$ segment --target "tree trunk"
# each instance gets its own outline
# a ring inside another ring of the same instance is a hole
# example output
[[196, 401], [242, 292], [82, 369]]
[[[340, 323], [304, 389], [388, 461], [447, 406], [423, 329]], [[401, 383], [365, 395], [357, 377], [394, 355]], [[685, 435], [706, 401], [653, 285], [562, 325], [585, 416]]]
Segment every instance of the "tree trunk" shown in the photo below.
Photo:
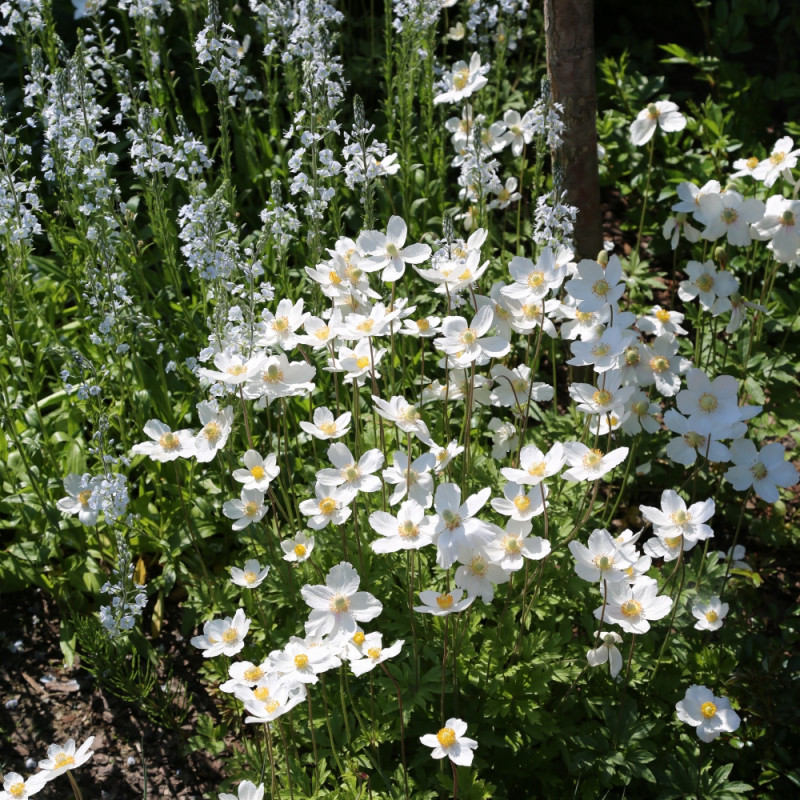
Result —
[[553, 101], [563, 104], [565, 128], [562, 147], [553, 154], [562, 171], [561, 188], [567, 191], [566, 202], [578, 208], [575, 230], [575, 246], [579, 257], [595, 259], [602, 248], [602, 227], [598, 171], [596, 118], [597, 110], [594, 45], [593, 0], [544, 0], [544, 7], [547, 65]]

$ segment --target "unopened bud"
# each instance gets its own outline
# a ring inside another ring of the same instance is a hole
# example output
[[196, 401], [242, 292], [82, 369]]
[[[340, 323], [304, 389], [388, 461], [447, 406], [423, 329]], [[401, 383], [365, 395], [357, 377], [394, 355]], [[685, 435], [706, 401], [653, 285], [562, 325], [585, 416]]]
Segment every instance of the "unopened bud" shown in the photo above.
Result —
[[598, 254], [596, 259], [597, 263], [601, 265], [604, 269], [608, 264], [609, 258], [608, 253], [604, 248]]

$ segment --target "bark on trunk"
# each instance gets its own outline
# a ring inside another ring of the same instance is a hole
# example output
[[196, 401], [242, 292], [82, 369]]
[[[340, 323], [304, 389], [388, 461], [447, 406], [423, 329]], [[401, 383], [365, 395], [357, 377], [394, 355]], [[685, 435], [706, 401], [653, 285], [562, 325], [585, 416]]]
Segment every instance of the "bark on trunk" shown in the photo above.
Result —
[[563, 105], [565, 128], [562, 147], [554, 156], [562, 168], [562, 188], [567, 191], [567, 202], [578, 208], [575, 230], [575, 242], [577, 253], [581, 258], [595, 258], [602, 247], [602, 227], [598, 171], [596, 118], [597, 114], [593, 16], [593, 0], [544, 0], [544, 12], [548, 76], [551, 82], [552, 99]]

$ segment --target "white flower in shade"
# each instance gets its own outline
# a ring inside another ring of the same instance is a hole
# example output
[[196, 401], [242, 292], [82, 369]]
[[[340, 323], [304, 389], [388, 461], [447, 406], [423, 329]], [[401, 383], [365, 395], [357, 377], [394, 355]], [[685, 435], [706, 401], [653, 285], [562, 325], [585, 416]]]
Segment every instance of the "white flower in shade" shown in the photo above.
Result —
[[491, 503], [492, 508], [500, 514], [509, 517], [513, 520], [519, 522], [527, 521], [543, 513], [546, 506], [546, 498], [548, 491], [546, 487], [542, 486], [538, 488], [534, 487], [526, 492], [524, 485], [509, 481], [504, 485], [502, 498], [492, 498]]
[[777, 261], [791, 265], [796, 264], [800, 247], [800, 200], [793, 200], [777, 194], [767, 199], [764, 217], [758, 222], [754, 224], [752, 233], [754, 238], [769, 241], [768, 248], [772, 250]]
[[672, 210], [680, 213], [691, 214], [698, 223], [706, 224], [706, 220], [702, 213], [700, 206], [700, 201], [703, 196], [710, 193], [717, 194], [722, 190], [719, 182], [715, 180], [710, 180], [700, 188], [689, 182], [682, 182], [675, 188], [680, 202], [672, 206]]
[[189, 458], [195, 456], [195, 432], [186, 429], [173, 432], [168, 426], [159, 420], [151, 419], [144, 425], [144, 432], [152, 441], [134, 445], [131, 451], [133, 455], [145, 455], [154, 460], [162, 462], [173, 461], [180, 457]]
[[766, 445], [758, 452], [754, 443], [748, 439], [740, 438], [730, 444], [730, 456], [734, 465], [726, 471], [724, 477], [736, 491], [743, 491], [752, 487], [757, 496], [769, 503], [776, 503], [779, 499], [778, 487], [790, 487], [798, 482], [798, 472], [791, 462], [784, 460], [785, 451], [782, 444], [775, 442]]
[[662, 234], [665, 239], [670, 240], [671, 248], [674, 251], [677, 247], [682, 233], [688, 242], [695, 243], [699, 241], [701, 237], [701, 232], [690, 223], [685, 212], [681, 212], [672, 217], [667, 218], [662, 228]]
[[444, 91], [436, 95], [433, 100], [434, 104], [458, 102], [484, 87], [489, 82], [485, 76], [489, 69], [489, 65], [481, 66], [480, 53], [474, 52], [468, 65], [464, 60], [456, 62], [453, 66], [452, 71], [444, 73], [442, 79]]
[[666, 596], [658, 596], [658, 585], [656, 580], [642, 575], [632, 586], [625, 582], [607, 584], [607, 602], [604, 615], [602, 606], [594, 611], [594, 616], [599, 619], [603, 616], [606, 621], [620, 625], [625, 632], [635, 634], [646, 633], [650, 628], [650, 620], [660, 620], [669, 613], [672, 606], [672, 599]]
[[661, 426], [656, 416], [662, 411], [659, 403], [651, 401], [643, 391], [636, 391], [630, 399], [628, 406], [629, 414], [622, 424], [622, 429], [633, 436], [643, 431], [652, 434], [661, 430]]
[[247, 450], [243, 458], [245, 469], [238, 469], [233, 472], [233, 478], [243, 485], [243, 489], [255, 489], [262, 492], [266, 492], [272, 480], [276, 478], [280, 471], [275, 454], [269, 454], [263, 459], [256, 450]]
[[339, 438], [348, 433], [352, 415], [351, 412], [346, 412], [335, 418], [333, 413], [326, 407], [322, 407], [314, 409], [313, 420], [313, 424], [306, 421], [299, 421], [300, 427], [307, 433], [319, 439], [324, 440]]
[[242, 489], [239, 500], [230, 500], [223, 503], [222, 512], [228, 518], [234, 520], [232, 528], [237, 531], [242, 530], [252, 523], [260, 521], [266, 513], [266, 507], [264, 503], [264, 493], [257, 489]]
[[231, 657], [241, 651], [244, 646], [244, 638], [248, 632], [251, 620], [247, 618], [243, 609], [238, 609], [233, 617], [208, 621], [204, 624], [203, 635], [194, 636], [191, 640], [191, 644], [199, 649], [203, 650], [202, 655], [207, 658], [214, 657], [221, 654]]
[[382, 604], [374, 596], [367, 592], [359, 592], [360, 577], [349, 562], [341, 562], [330, 570], [326, 578], [326, 585], [306, 585], [301, 588], [301, 596], [312, 609], [306, 624], [306, 633], [311, 636], [337, 635], [341, 633], [351, 636], [357, 631], [357, 622], [367, 622], [381, 614]]
[[653, 344], [648, 365], [651, 371], [651, 378], [649, 383], [654, 383], [658, 392], [665, 397], [671, 397], [676, 395], [680, 389], [681, 383], [680, 375], [686, 372], [691, 366], [691, 362], [678, 354], [679, 345], [676, 338], [665, 335], [657, 337]]
[[372, 449], [365, 452], [357, 462], [348, 448], [343, 443], [337, 442], [330, 445], [327, 452], [328, 457], [334, 468], [318, 470], [316, 478], [319, 483], [327, 487], [337, 487], [344, 502], [349, 503], [360, 492], [369, 493], [379, 491], [382, 485], [380, 478], [373, 474], [382, 466], [384, 459], [383, 453], [377, 449]]
[[655, 533], [662, 538], [682, 536], [689, 541], [695, 542], [707, 539], [713, 536], [713, 531], [710, 526], [705, 524], [713, 515], [715, 511], [715, 504], [713, 499], [709, 499], [695, 503], [687, 508], [685, 501], [673, 490], [666, 490], [662, 493], [661, 502], [661, 508], [641, 505], [640, 510], [642, 516], [653, 524]]
[[475, 740], [465, 737], [467, 723], [457, 718], [448, 718], [443, 727], [435, 734], [427, 734], [420, 737], [421, 744], [433, 748], [431, 755], [434, 759], [441, 759], [446, 756], [455, 764], [461, 766], [471, 766], [473, 759], [474, 751], [478, 746]]
[[448, 316], [442, 321], [442, 336], [433, 341], [435, 346], [451, 358], [454, 366], [462, 368], [474, 363], [483, 364], [494, 358], [500, 358], [510, 351], [509, 341], [497, 336], [485, 337], [491, 327], [494, 313], [490, 305], [484, 305], [477, 312], [469, 325], [464, 317]]
[[431, 543], [435, 528], [435, 519], [431, 517], [425, 517], [425, 509], [412, 498], [402, 503], [396, 517], [383, 511], [374, 511], [369, 518], [369, 522], [374, 531], [383, 537], [371, 543], [372, 550], [377, 553], [395, 552], [399, 550], [419, 549]]
[[256, 588], [263, 582], [270, 570], [269, 566], [261, 567], [260, 563], [255, 559], [250, 559], [244, 563], [244, 568], [230, 567], [231, 581], [236, 585], [246, 588]]
[[591, 533], [586, 546], [576, 541], [571, 541], [568, 546], [575, 560], [574, 566], [575, 572], [583, 579], [591, 582], [604, 581], [620, 581], [626, 578], [625, 570], [637, 560], [635, 545], [631, 543], [618, 544], [606, 529], [596, 529]]
[[568, 442], [563, 445], [566, 461], [570, 468], [563, 473], [563, 479], [570, 481], [597, 480], [602, 477], [624, 461], [628, 454], [629, 448], [621, 447], [604, 454], [599, 449], [591, 449], [579, 442]]
[[724, 270], [717, 271], [712, 259], [702, 263], [695, 261], [689, 261], [685, 268], [687, 279], [680, 282], [678, 290], [679, 297], [687, 303], [697, 297], [703, 309], [715, 316], [730, 310], [731, 306], [730, 296], [739, 289], [739, 280], [731, 273]]
[[424, 590], [418, 593], [423, 605], [413, 607], [417, 612], [430, 614], [434, 616], [445, 616], [463, 611], [471, 605], [475, 598], [474, 596], [467, 596], [462, 598], [464, 592], [460, 590], [442, 593], [431, 590]]
[[362, 657], [350, 661], [350, 667], [353, 673], [357, 676], [363, 675], [385, 661], [397, 655], [401, 650], [404, 643], [402, 639], [397, 641], [389, 647], [382, 648], [382, 635], [376, 631], [365, 635], [364, 641], [360, 646]]
[[551, 550], [550, 542], [538, 536], [527, 537], [532, 529], [531, 522], [518, 522], [511, 520], [504, 529], [493, 525], [494, 538], [484, 546], [485, 553], [491, 561], [507, 571], [516, 571], [522, 568], [525, 559], [540, 560], [547, 556]]
[[579, 262], [577, 266], [577, 275], [565, 284], [566, 291], [578, 302], [577, 309], [583, 313], [598, 311], [604, 306], [616, 303], [623, 295], [625, 288], [622, 266], [617, 256], [611, 256], [605, 267], [596, 261], [585, 259]]
[[221, 383], [231, 386], [237, 386], [253, 379], [260, 369], [266, 356], [261, 351], [247, 360], [237, 354], [232, 354], [225, 351], [216, 354], [213, 361], [217, 369], [199, 368], [197, 372], [198, 376], [209, 380], [215, 383]]
[[446, 570], [454, 564], [460, 550], [483, 544], [491, 540], [493, 534], [488, 524], [474, 517], [484, 505], [491, 495], [491, 488], [487, 487], [472, 495], [462, 504], [461, 499], [461, 490], [455, 483], [442, 483], [437, 488], [434, 500], [436, 513], [435, 539], [437, 546], [437, 563]]
[[57, 501], [57, 508], [64, 513], [72, 515], [78, 514], [80, 523], [87, 526], [96, 525], [100, 509], [91, 507], [90, 500], [98, 482], [98, 478], [92, 478], [88, 473], [81, 475], [71, 473], [64, 478], [63, 484], [68, 496]]
[[753, 169], [752, 174], [754, 178], [763, 182], [765, 186], [769, 188], [775, 183], [779, 176], [783, 176], [790, 184], [794, 182], [790, 171], [797, 165], [800, 149], [793, 149], [793, 140], [787, 136], [778, 140], [774, 146], [770, 156], [761, 162]]
[[254, 689], [238, 689], [236, 695], [244, 704], [245, 711], [249, 712], [249, 716], [245, 717], [245, 723], [269, 723], [286, 713], [306, 699], [307, 695], [305, 684], [297, 682], [291, 683], [275, 673], [262, 680]]
[[638, 114], [636, 120], [630, 125], [630, 135], [632, 144], [639, 146], [646, 144], [653, 136], [658, 126], [665, 132], [675, 132], [683, 130], [686, 125], [686, 119], [678, 110], [678, 106], [670, 101], [657, 101], [650, 104]]
[[590, 649], [587, 653], [587, 660], [590, 666], [594, 667], [609, 663], [611, 679], [616, 678], [620, 671], [623, 665], [623, 661], [622, 656], [617, 646], [622, 643], [622, 638], [618, 633], [609, 631], [601, 633], [596, 630], [593, 635], [600, 638], [599, 644], [596, 648]]
[[44, 772], [39, 772], [25, 780], [20, 774], [13, 772], [9, 772], [4, 775], [3, 780], [3, 790], [0, 794], [0, 800], [26, 800], [39, 792], [48, 781], [48, 773]]
[[341, 660], [334, 652], [330, 645], [309, 642], [298, 637], [291, 637], [286, 646], [281, 650], [276, 650], [270, 653], [269, 659], [274, 669], [278, 671], [287, 681], [307, 684], [314, 684], [318, 682], [317, 675], [341, 665]]
[[487, 431], [492, 437], [492, 449], [491, 454], [492, 458], [498, 461], [504, 460], [510, 452], [514, 451], [518, 448], [519, 442], [519, 438], [517, 426], [511, 421], [502, 421], [498, 418], [494, 417], [488, 422]]
[[69, 739], [64, 745], [52, 744], [47, 748], [47, 758], [38, 762], [39, 769], [45, 771], [44, 779], [48, 782], [58, 776], [87, 762], [95, 752], [89, 749], [92, 745], [95, 736], [90, 736], [77, 750], [73, 739]]
[[[458, 557], [460, 565], [456, 570], [454, 580], [457, 587], [466, 591], [468, 595], [479, 597], [487, 604], [492, 602], [494, 595], [494, 587], [507, 582], [511, 574], [510, 570], [504, 568], [491, 560], [484, 547], [463, 547], [459, 550]], [[503, 530], [491, 525], [490, 530], [494, 536], [496, 530], [498, 534]]]
[[706, 227], [702, 234], [704, 239], [714, 241], [723, 236], [727, 238], [728, 243], [734, 246], [745, 247], [751, 244], [750, 225], [759, 221], [764, 217], [765, 205], [762, 201], [754, 198], [745, 199], [741, 194], [732, 189], [718, 194], [707, 194], [699, 199], [701, 211], [706, 221]]
[[733, 436], [734, 432], [740, 435], [747, 429], [743, 421], [727, 428], [722, 427], [706, 435], [691, 429], [688, 419], [672, 408], [664, 413], [664, 422], [667, 429], [680, 435], [667, 443], [666, 454], [671, 460], [684, 466], [691, 466], [696, 460], [698, 455], [711, 462], [722, 463], [730, 461], [730, 456], [728, 448], [716, 439], [723, 437], [727, 438]]
[[[746, 550], [744, 546], [737, 544], [734, 548], [729, 548], [728, 552], [717, 551], [717, 557], [721, 560], [726, 562], [730, 559], [732, 568], [744, 570], [752, 572], [752, 568], [747, 562], [743, 561], [746, 554]], [[713, 553], [708, 553], [709, 558]]]
[[695, 629], [702, 630], [715, 631], [722, 627], [723, 622], [729, 611], [729, 604], [721, 602], [719, 596], [712, 596], [709, 600], [705, 601], [698, 600], [693, 603], [692, 608], [692, 614], [698, 620], [694, 626]]
[[566, 362], [573, 366], [582, 366], [591, 365], [594, 373], [605, 373], [619, 366], [620, 360], [626, 347], [631, 344], [634, 337], [631, 331], [623, 331], [616, 327], [607, 327], [599, 337], [586, 341], [574, 340], [569, 347], [574, 356]]
[[679, 720], [695, 727], [698, 737], [704, 742], [710, 742], [717, 738], [722, 732], [733, 732], [740, 726], [740, 718], [732, 708], [727, 698], [717, 698], [706, 686], [692, 685], [687, 689], [684, 699], [676, 704], [676, 709]]
[[382, 417], [394, 423], [403, 431], [407, 433], [412, 433], [426, 445], [431, 446], [433, 442], [426, 424], [422, 420], [419, 410], [401, 396], [393, 396], [389, 402], [372, 394], [372, 399], [374, 403], [376, 412]]
[[733, 376], [719, 375], [712, 382], [701, 369], [690, 369], [686, 376], [687, 389], [677, 393], [676, 400], [679, 411], [688, 417], [688, 424], [691, 430], [704, 434], [715, 434], [721, 429], [751, 418], [761, 411], [761, 406], [738, 406], [738, 382]]
[[353, 498], [346, 498], [340, 493], [337, 487], [325, 486], [317, 482], [315, 486], [316, 499], [309, 499], [301, 502], [298, 507], [301, 513], [309, 517], [308, 526], [314, 530], [321, 530], [331, 523], [337, 525], [341, 524], [351, 516], [351, 510], [347, 505]]
[[408, 229], [404, 220], [397, 215], [389, 218], [386, 235], [376, 231], [366, 231], [359, 236], [358, 245], [367, 256], [361, 267], [370, 271], [382, 269], [382, 281], [394, 282], [404, 275], [406, 263], [419, 264], [428, 260], [431, 255], [431, 249], [427, 244], [417, 243], [404, 247]]
[[556, 442], [546, 454], [534, 445], [527, 445], [520, 451], [520, 469], [510, 468], [501, 468], [501, 473], [506, 479], [522, 485], [536, 485], [559, 472], [564, 465], [566, 456], [562, 443]]
[[464, 451], [464, 446], [459, 446], [457, 440], [453, 439], [445, 447], [441, 447], [435, 444], [431, 445], [431, 453], [435, 458], [435, 465], [432, 471], [436, 474], [442, 474], [454, 458]]
[[219, 793], [219, 800], [263, 800], [264, 794], [264, 788], [263, 784], [256, 785], [248, 780], [244, 780], [237, 786], [237, 795], [226, 793]]
[[435, 457], [430, 453], [425, 453], [413, 461], [409, 470], [408, 455], [396, 450], [393, 455], [393, 464], [382, 472], [384, 482], [396, 486], [389, 499], [389, 504], [394, 505], [407, 496], [425, 508], [429, 508], [433, 501], [433, 478], [431, 471], [436, 464]]
[[527, 404], [529, 414], [538, 413], [534, 403], [545, 402], [552, 400], [554, 393], [553, 388], [544, 382], [531, 382], [531, 369], [525, 365], [520, 365], [512, 370], [501, 364], [493, 366], [490, 373], [494, 383], [490, 398], [492, 405], [504, 407], [513, 407], [518, 411], [522, 412]]
[[288, 561], [301, 563], [307, 560], [310, 556], [314, 548], [315, 542], [315, 538], [301, 531], [297, 533], [294, 538], [285, 540], [280, 543], [281, 548], [285, 554], [283, 558]]
[[202, 463], [210, 462], [221, 448], [225, 446], [232, 429], [233, 421], [233, 409], [230, 405], [220, 410], [216, 403], [204, 401], [196, 405], [202, 428], [196, 436], [194, 441], [195, 447], [195, 454], [198, 461]]

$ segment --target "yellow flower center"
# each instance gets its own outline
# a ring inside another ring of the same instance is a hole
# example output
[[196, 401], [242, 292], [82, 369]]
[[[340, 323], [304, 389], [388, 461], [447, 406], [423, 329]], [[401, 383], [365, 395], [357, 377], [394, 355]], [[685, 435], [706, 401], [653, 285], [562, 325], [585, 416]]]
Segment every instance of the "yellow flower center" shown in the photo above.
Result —
[[453, 604], [453, 598], [451, 594], [445, 594], [436, 596], [436, 602], [440, 609], [444, 610], [450, 608]]
[[606, 406], [610, 403], [613, 398], [612, 394], [608, 390], [602, 389], [594, 392], [592, 399], [595, 404], [599, 406]]
[[706, 292], [711, 290], [714, 284], [714, 280], [713, 276], [707, 273], [703, 273], [696, 279], [695, 284], [700, 290]]
[[273, 329], [277, 332], [283, 332], [289, 329], [289, 322], [287, 317], [283, 316], [274, 320], [272, 324]]
[[790, 210], [785, 210], [781, 216], [781, 221], [783, 225], [788, 226], [794, 226], [796, 219], [794, 213]]
[[575, 314], [576, 319], [583, 324], [587, 324], [594, 319], [594, 312], [585, 312], [577, 311]]
[[[258, 666], [253, 666], [245, 670], [243, 674], [244, 679], [249, 682], [256, 682], [262, 677], [264, 673], [262, 669]], [[268, 689], [267, 692], [268, 695]]]
[[610, 346], [605, 343], [601, 343], [592, 348], [592, 355], [599, 357], [603, 357], [608, 355], [610, 351]]
[[460, 334], [459, 338], [462, 344], [469, 346], [475, 343], [478, 337], [473, 329], [468, 327]]
[[521, 552], [522, 546], [519, 536], [507, 535], [502, 540], [501, 544], [506, 553], [513, 555], [517, 555]]
[[167, 452], [175, 450], [180, 447], [180, 439], [175, 433], [167, 432], [160, 437], [159, 441], [159, 445]]
[[329, 326], [325, 325], [318, 329], [314, 333], [315, 337], [322, 341], [326, 340], [330, 335], [330, 330]]
[[360, 469], [354, 464], [351, 464], [341, 470], [342, 475], [345, 479], [346, 482], [352, 482], [357, 480], [361, 475]]
[[342, 279], [335, 271], [331, 270], [328, 276], [330, 281], [333, 286], [338, 285], [342, 283]]
[[217, 422], [210, 422], [203, 428], [203, 434], [210, 443], [213, 443], [220, 439], [222, 435], [222, 428]]
[[538, 270], [533, 272], [528, 276], [527, 281], [528, 285], [532, 288], [535, 289], [542, 285], [544, 281], [544, 273]]
[[257, 515], [259, 511], [259, 506], [257, 502], [253, 501], [248, 501], [244, 503], [243, 510], [244, 515], [248, 517], [253, 517]]
[[705, 617], [709, 623], [713, 623], [717, 621], [719, 615], [714, 610], [710, 610], [705, 613]]
[[365, 641], [365, 635], [362, 631], [358, 631], [353, 635], [352, 640], [356, 645], [360, 647]]
[[376, 660], [380, 657], [381, 649], [377, 647], [372, 647], [368, 649], [367, 654], [371, 659]]
[[386, 247], [386, 252], [391, 258], [395, 258], [400, 255], [398, 247], [393, 243], [388, 243]]
[[273, 699], [265, 704], [265, 711], [269, 714], [274, 713], [280, 706], [280, 701]]
[[88, 504], [90, 497], [91, 499], [92, 492], [91, 490], [84, 490], [78, 494], [78, 499], [81, 505], [84, 509], [88, 508]]
[[454, 88], [458, 91], [465, 89], [469, 80], [470, 76], [469, 68], [465, 67], [455, 72], [453, 78]]
[[720, 216], [721, 216], [721, 219], [724, 223], [729, 225], [735, 223], [738, 218], [738, 214], [735, 209], [729, 208], [725, 208]]
[[680, 511], [673, 512], [670, 517], [674, 524], [679, 527], [683, 527], [687, 525], [691, 520], [691, 515], [685, 510], [678, 510]]
[[323, 422], [318, 426], [319, 430], [327, 435], [332, 436], [337, 432], [337, 428], [335, 422], [330, 421], [328, 422]]
[[692, 448], [696, 449], [705, 447], [706, 437], [696, 432], [689, 432], [683, 435], [684, 441]]
[[748, 169], [752, 170], [759, 164], [759, 159], [755, 156], [750, 156], [746, 161], [746, 165]]
[[642, 606], [640, 602], [634, 599], [628, 599], [622, 603], [620, 609], [622, 614], [627, 617], [633, 617], [639, 615], [642, 610]]
[[664, 309], [659, 309], [655, 314], [656, 318], [663, 323], [668, 323], [670, 320], [670, 312]]
[[359, 369], [364, 369], [369, 366], [370, 362], [368, 356], [362, 356], [357, 359], [356, 364]]
[[362, 332], [369, 333], [374, 326], [374, 320], [368, 319], [363, 322], [357, 325], [357, 329]]
[[582, 462], [585, 467], [589, 468], [598, 466], [602, 460], [604, 454], [598, 449], [592, 449], [583, 456]]
[[643, 416], [647, 414], [649, 409], [649, 402], [646, 400], [642, 400], [636, 402], [632, 404], [631, 409], [636, 416]]
[[594, 557], [593, 561], [597, 568], [603, 571], [609, 570], [613, 567], [614, 559], [610, 556], [606, 554], [602, 554]]
[[719, 404], [718, 398], [712, 393], [704, 392], [699, 399], [698, 404], [703, 411], [712, 412], [716, 410]]
[[633, 346], [626, 348], [624, 356], [626, 364], [630, 366], [633, 366], [639, 363], [640, 359], [640, 354], [637, 348]]
[[514, 498], [513, 502], [518, 511], [523, 512], [527, 511], [530, 505], [530, 500], [527, 495], [521, 494]]
[[8, 791], [11, 796], [15, 798], [22, 798], [25, 793], [25, 786], [24, 782], [17, 782], [9, 787]]
[[650, 366], [653, 371], [657, 373], [661, 373], [667, 371], [670, 365], [668, 358], [662, 355], [658, 355], [650, 360]]
[[715, 715], [717, 710], [716, 706], [713, 702], [707, 701], [701, 705], [701, 712], [704, 717], [708, 719], [713, 718]]
[[437, 739], [440, 745], [445, 748], [451, 747], [455, 743], [456, 739], [455, 731], [452, 728], [446, 727], [439, 730], [437, 734]]
[[295, 666], [298, 670], [302, 670], [308, 665], [309, 659], [307, 655], [302, 653], [294, 656], [294, 662]]
[[258, 576], [255, 572], [247, 570], [249, 571], [245, 571], [243, 576], [245, 581], [250, 584], [254, 583], [257, 580]]
[[339, 593], [331, 599], [329, 605], [330, 610], [335, 613], [342, 613], [348, 610], [350, 605], [348, 597]]
[[777, 166], [783, 162], [785, 158], [785, 153], [781, 151], [771, 154], [769, 159], [772, 164]]
[[445, 509], [441, 515], [447, 529], [452, 531], [460, 525], [462, 520], [459, 514], [450, 509]]
[[304, 557], [308, 549], [302, 544], [299, 543], [295, 545], [294, 550], [295, 555], [299, 558]]
[[262, 481], [266, 474], [264, 468], [261, 466], [255, 466], [249, 470], [251, 475], [256, 481]]
[[270, 364], [262, 375], [263, 382], [274, 384], [283, 380], [284, 374], [277, 364]]
[[673, 549], [680, 546], [683, 538], [682, 535], [679, 535], [674, 537], [669, 537], [664, 540], [666, 545], [671, 549]]
[[475, 555], [470, 564], [470, 568], [477, 577], [483, 577], [488, 570], [489, 565], [486, 559], [479, 555]]
[[415, 321], [419, 331], [423, 332], [430, 329], [430, 324], [428, 320], [424, 318]]
[[599, 297], [603, 297], [607, 295], [609, 291], [610, 287], [608, 282], [604, 279], [600, 279], [593, 284], [592, 289], [593, 294]]
[[336, 509], [336, 501], [330, 497], [326, 497], [319, 501], [318, 505], [321, 513], [325, 515], [333, 514]]
[[415, 539], [419, 534], [419, 526], [414, 524], [411, 520], [407, 520], [398, 525], [398, 532], [401, 538], [408, 539]]
[[54, 769], [57, 769], [73, 765], [74, 763], [74, 757], [64, 752], [59, 752], [56, 756], [54, 760]]
[[647, 108], [648, 116], [651, 119], [656, 120], [660, 116], [660, 112], [658, 108], [654, 103], [650, 103]]
[[269, 688], [265, 686], [261, 686], [254, 689], [253, 693], [256, 699], [262, 702], [266, 700], [269, 696], [270, 692]]
[[537, 463], [530, 466], [527, 471], [530, 476], [535, 477], [543, 477], [546, 471], [546, 461], [541, 461]]
[[231, 643], [238, 641], [239, 634], [236, 628], [230, 627], [224, 631], [221, 638], [225, 642], [230, 644]]

